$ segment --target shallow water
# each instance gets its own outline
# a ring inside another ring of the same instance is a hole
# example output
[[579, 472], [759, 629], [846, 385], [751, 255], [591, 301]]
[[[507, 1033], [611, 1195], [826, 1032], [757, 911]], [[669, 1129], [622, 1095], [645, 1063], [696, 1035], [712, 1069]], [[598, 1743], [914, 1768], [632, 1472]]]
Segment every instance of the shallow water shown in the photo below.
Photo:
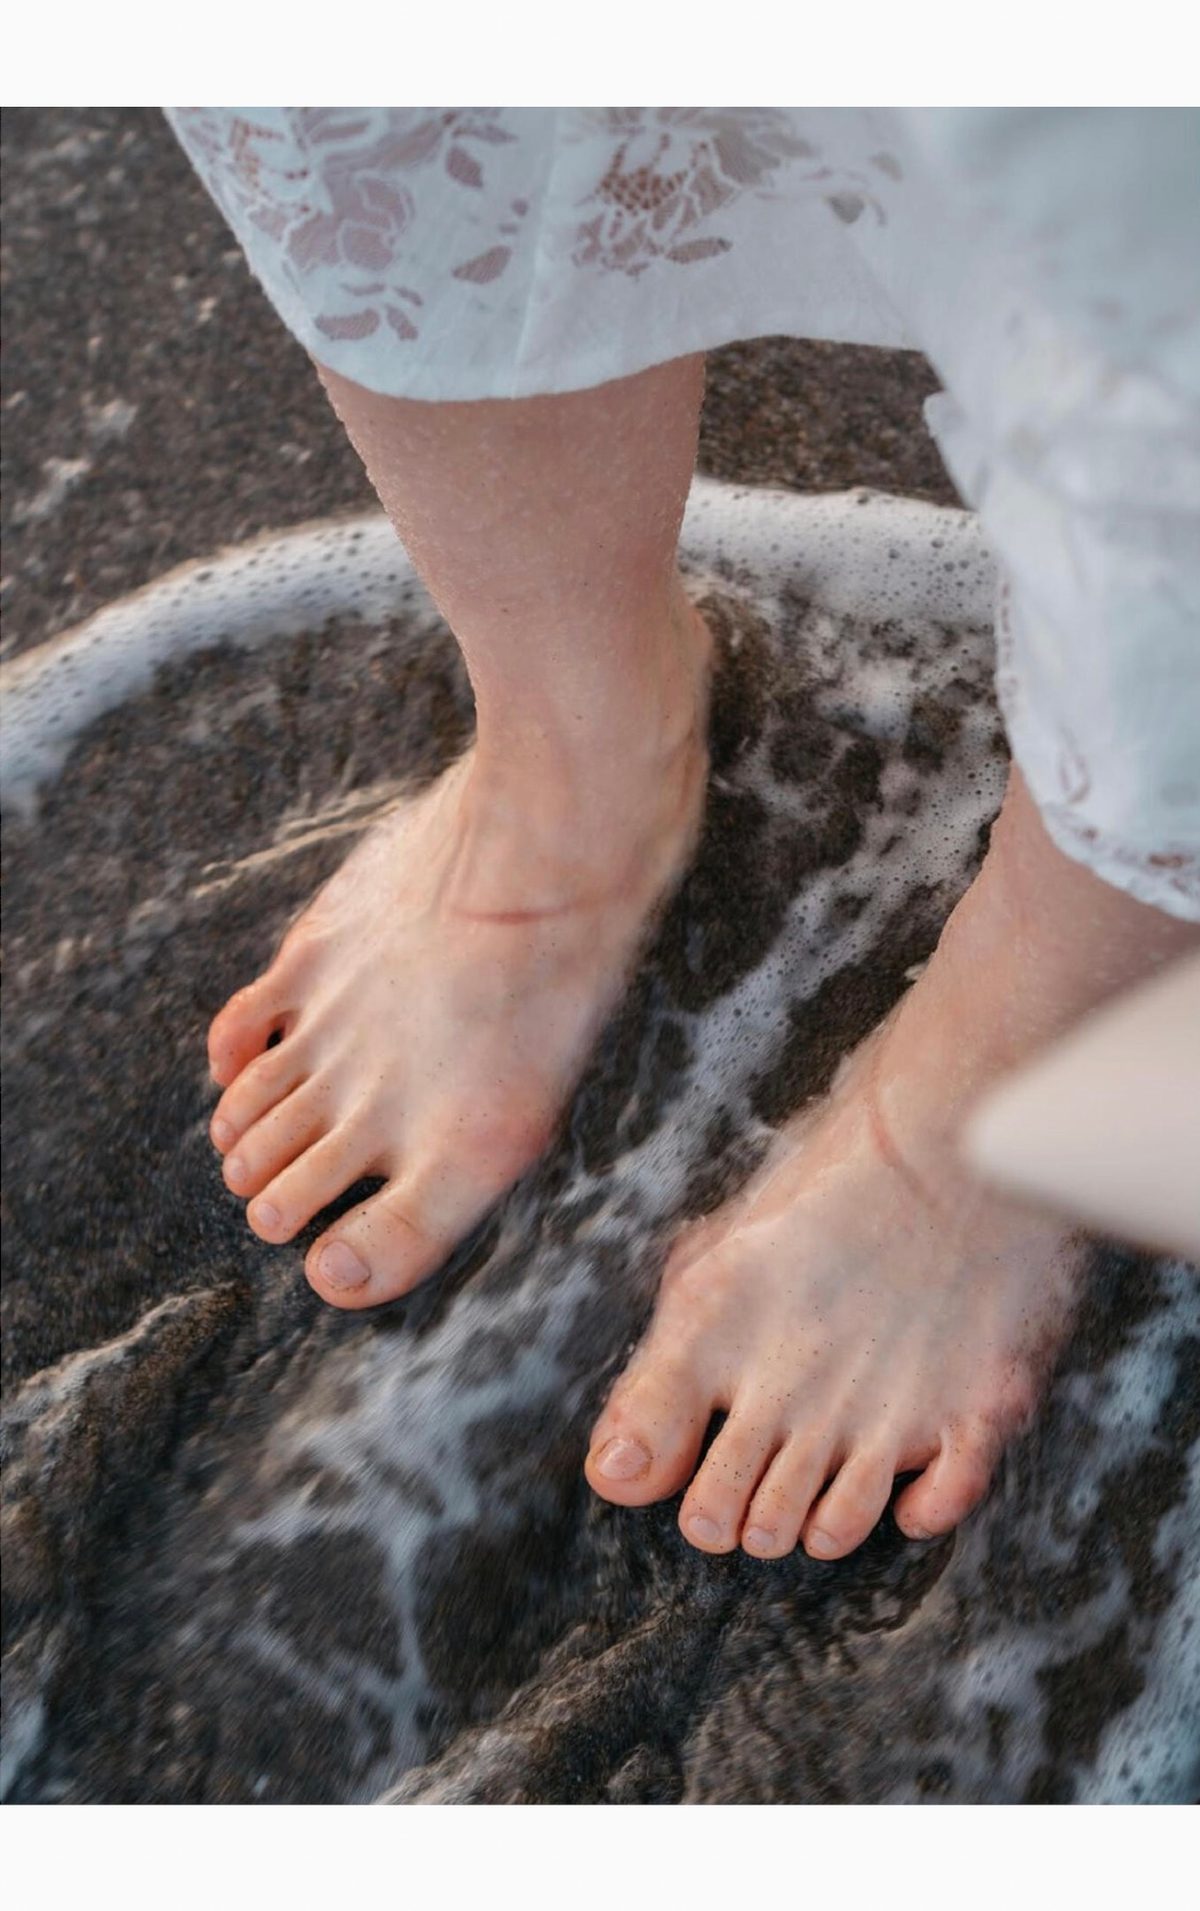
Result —
[[670, 1233], [745, 1177], [773, 1132], [892, 1004], [973, 872], [1004, 781], [1001, 736], [990, 692], [990, 570], [972, 517], [868, 494], [815, 499], [697, 483], [685, 527], [686, 569], [721, 639], [708, 821], [698, 860], [607, 1031], [550, 1155], [426, 1289], [369, 1317], [326, 1310], [299, 1272], [316, 1224], [288, 1249], [251, 1237], [209, 1148], [204, 1029], [229, 992], [261, 968], [289, 920], [379, 810], [438, 772], [469, 737], [469, 698], [454, 647], [378, 517], [314, 527], [190, 568], [5, 669], [5, 1787], [24, 1800], [1170, 1800], [1200, 1786], [1200, 1297], [1195, 1271], [1097, 1246], [1088, 1302], [1036, 1426], [1008, 1455], [990, 1499], [954, 1538], [921, 1548], [884, 1522], [861, 1551], [836, 1565], [701, 1557], [676, 1532], [674, 1504], [634, 1513], [595, 1500], [579, 1473], [591, 1417], [647, 1316]]

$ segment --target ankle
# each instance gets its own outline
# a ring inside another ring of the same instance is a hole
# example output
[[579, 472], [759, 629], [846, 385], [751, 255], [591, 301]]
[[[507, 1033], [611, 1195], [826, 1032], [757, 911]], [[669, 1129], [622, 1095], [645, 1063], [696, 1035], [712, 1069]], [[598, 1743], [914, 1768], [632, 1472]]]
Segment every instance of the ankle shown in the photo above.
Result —
[[[616, 737], [593, 726], [530, 728], [516, 733], [481, 722], [480, 735], [463, 766], [457, 812], [465, 828], [455, 892], [456, 906], [474, 910], [525, 908], [546, 912], [647, 898], [669, 886], [678, 875], [700, 830], [708, 772], [707, 701], [711, 637], [701, 618], [688, 607], [684, 682], [672, 696]], [[522, 904], [511, 901], [514, 844], [518, 848]]]
[[706, 765], [708, 702], [713, 642], [705, 622], [678, 585], [656, 630], [639, 644], [622, 643], [623, 656], [616, 662], [597, 639], [596, 652], [566, 678], [559, 670], [516, 696], [488, 685], [477, 690], [477, 729], [473, 774], [476, 786], [561, 804], [567, 814], [599, 803], [611, 822], [669, 800], [676, 783], [693, 781], [697, 764]]

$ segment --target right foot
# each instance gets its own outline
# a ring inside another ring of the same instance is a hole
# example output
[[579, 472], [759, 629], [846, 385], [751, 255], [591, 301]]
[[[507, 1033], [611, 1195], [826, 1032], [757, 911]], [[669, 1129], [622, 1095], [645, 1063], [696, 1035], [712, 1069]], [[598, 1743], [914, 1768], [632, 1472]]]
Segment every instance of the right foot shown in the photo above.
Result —
[[231, 1191], [248, 1199], [248, 1224], [267, 1243], [283, 1244], [359, 1179], [383, 1176], [387, 1185], [324, 1232], [306, 1256], [306, 1274], [319, 1294], [342, 1309], [372, 1306], [403, 1294], [436, 1270], [486, 1212], [544, 1152], [655, 914], [683, 873], [697, 837], [706, 781], [705, 715], [710, 640], [699, 613], [679, 603], [670, 640], [683, 661], [674, 706], [655, 735], [611, 767], [594, 753], [549, 779], [511, 756], [499, 767], [474, 748], [420, 796], [396, 809], [362, 841], [293, 927], [265, 975], [233, 996], [211, 1026], [209, 1052], [213, 1076], [224, 1091], [209, 1129]]

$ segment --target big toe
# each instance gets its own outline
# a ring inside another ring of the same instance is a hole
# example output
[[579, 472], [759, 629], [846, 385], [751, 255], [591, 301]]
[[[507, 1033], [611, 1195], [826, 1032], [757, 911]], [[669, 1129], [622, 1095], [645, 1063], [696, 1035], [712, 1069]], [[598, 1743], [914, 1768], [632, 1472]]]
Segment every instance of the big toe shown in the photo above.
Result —
[[545, 1123], [508, 1113], [503, 1120], [442, 1118], [431, 1123], [427, 1150], [397, 1164], [397, 1174], [379, 1194], [340, 1221], [315, 1243], [306, 1260], [306, 1274], [314, 1288], [335, 1306], [361, 1308], [398, 1298], [435, 1273], [544, 1150], [548, 1137]]
[[313, 1245], [306, 1259], [305, 1272], [313, 1288], [335, 1307], [354, 1309], [377, 1305], [405, 1294], [436, 1270], [448, 1256], [455, 1242], [430, 1227], [402, 1183], [391, 1183], [378, 1194], [343, 1217]]
[[620, 1379], [594, 1430], [584, 1470], [590, 1485], [602, 1497], [622, 1506], [644, 1505], [676, 1493], [692, 1473], [714, 1406], [710, 1391], [701, 1386], [698, 1376], [679, 1360], [648, 1353]]
[[444, 1165], [412, 1166], [359, 1208], [346, 1215], [315, 1243], [305, 1262], [309, 1282], [331, 1304], [345, 1308], [369, 1307], [403, 1296], [436, 1272], [517, 1177], [503, 1171], [479, 1176], [450, 1162]]

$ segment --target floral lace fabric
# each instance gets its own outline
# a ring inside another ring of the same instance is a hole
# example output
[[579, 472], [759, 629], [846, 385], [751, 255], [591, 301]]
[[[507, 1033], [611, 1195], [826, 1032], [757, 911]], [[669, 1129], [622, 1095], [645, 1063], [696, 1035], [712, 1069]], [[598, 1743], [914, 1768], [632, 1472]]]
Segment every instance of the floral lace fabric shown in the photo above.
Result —
[[[903, 337], [901, 322], [836, 227], [873, 203], [873, 181], [898, 163], [886, 154], [839, 157], [798, 128], [796, 114], [780, 109], [487, 109], [175, 109], [168, 116], [278, 309], [311, 353], [377, 390], [416, 397], [516, 396], [603, 381], [624, 360], [648, 301], [666, 300], [676, 332], [696, 296], [695, 335], [710, 334], [716, 313], [730, 338], [762, 308], [778, 323], [818, 323], [830, 289], [805, 293], [777, 255], [800, 204], [843, 291], [830, 320], [855, 335]], [[663, 355], [658, 325], [651, 325], [640, 356], [643, 366]]]
[[737, 338], [779, 333], [924, 349], [946, 387], [928, 406], [928, 421], [964, 499], [981, 513], [1006, 575], [997, 621], [1000, 695], [1015, 754], [1059, 846], [1143, 900], [1200, 920], [1200, 113], [1151, 110], [183, 108], [167, 115], [284, 322], [315, 359], [374, 391], [425, 400], [512, 397], [586, 387]]

